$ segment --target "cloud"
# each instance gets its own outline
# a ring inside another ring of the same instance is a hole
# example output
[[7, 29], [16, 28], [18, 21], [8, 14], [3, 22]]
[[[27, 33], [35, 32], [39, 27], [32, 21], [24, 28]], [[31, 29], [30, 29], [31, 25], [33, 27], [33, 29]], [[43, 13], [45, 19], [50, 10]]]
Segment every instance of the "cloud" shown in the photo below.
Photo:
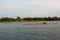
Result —
[[[4, 15], [2, 14], [7, 15], [11, 15], [12, 14], [22, 16], [52, 16], [56, 15], [58, 13], [58, 14], [60, 14], [57, 12], [59, 11], [60, 11], [60, 5], [60, 0], [0, 0], [0, 14]], [[50, 15], [53, 13], [56, 13], [54, 15]], [[60, 16], [58, 15], [56, 16]]]

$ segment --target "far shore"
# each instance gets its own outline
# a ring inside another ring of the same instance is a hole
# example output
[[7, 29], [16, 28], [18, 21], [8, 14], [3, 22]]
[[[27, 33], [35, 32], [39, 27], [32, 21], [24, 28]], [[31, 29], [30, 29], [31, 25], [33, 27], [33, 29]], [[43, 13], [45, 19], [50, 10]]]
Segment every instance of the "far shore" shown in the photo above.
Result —
[[[13, 22], [56, 22], [54, 21], [10, 21]], [[5, 22], [0, 22], [1, 23], [8, 23], [8, 21], [3, 21]]]

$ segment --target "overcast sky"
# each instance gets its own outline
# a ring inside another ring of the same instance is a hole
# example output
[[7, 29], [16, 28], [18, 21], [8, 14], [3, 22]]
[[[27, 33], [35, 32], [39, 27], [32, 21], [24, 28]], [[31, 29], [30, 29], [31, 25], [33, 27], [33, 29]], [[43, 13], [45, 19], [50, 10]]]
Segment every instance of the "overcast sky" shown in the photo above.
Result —
[[60, 0], [0, 0], [0, 17], [14, 17], [18, 16], [23, 17], [44, 17], [47, 16], [45, 17], [50, 16], [60, 16]]

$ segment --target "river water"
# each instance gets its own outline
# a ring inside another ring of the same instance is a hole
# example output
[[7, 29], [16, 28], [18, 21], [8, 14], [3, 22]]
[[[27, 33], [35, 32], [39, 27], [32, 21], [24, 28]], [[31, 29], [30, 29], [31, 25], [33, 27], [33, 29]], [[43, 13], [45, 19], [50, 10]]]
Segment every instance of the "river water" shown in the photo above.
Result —
[[[6, 23], [0, 23], [0, 40], [60, 40], [60, 21], [52, 21], [54, 22], [50, 21], [49, 23], [45, 24], [36, 24], [36, 22], [12, 22], [8, 23], [10, 22]], [[37, 21], [37, 23], [38, 23], [38, 22]], [[33, 24], [32, 25], [32, 23], [33, 23]], [[27, 24], [27, 25], [26, 26], [26, 24]], [[28, 25], [29, 24], [31, 25]]]

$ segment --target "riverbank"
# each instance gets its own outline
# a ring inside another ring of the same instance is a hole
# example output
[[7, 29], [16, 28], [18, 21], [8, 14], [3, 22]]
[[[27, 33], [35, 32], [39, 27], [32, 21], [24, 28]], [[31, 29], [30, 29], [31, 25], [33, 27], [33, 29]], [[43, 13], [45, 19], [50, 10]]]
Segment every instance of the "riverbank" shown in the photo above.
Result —
[[[47, 22], [59, 22], [57, 21], [9, 21], [12, 22], [35, 22], [40, 23], [45, 22], [49, 23]], [[8, 23], [8, 21], [2, 21], [4, 22], [0, 22], [1, 23]]]

